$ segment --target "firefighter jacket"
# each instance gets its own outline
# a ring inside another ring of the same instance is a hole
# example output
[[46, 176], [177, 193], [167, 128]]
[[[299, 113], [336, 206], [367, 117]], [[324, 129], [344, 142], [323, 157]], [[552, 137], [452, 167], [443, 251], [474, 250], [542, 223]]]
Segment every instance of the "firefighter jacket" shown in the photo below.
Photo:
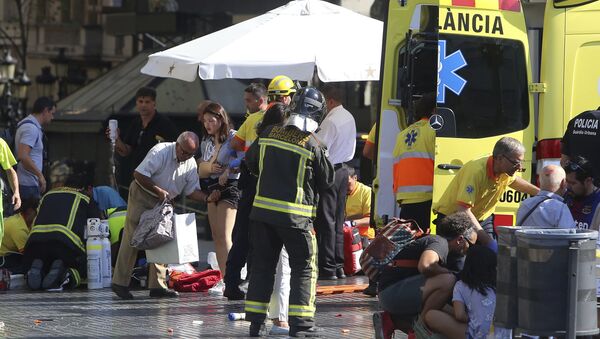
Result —
[[38, 213], [33, 225], [26, 247], [26, 251], [28, 246], [44, 246], [45, 243], [57, 241], [63, 244], [77, 255], [85, 254], [86, 250], [84, 242], [84, 232], [87, 225], [87, 218], [100, 218], [100, 214], [94, 202], [86, 195], [74, 189], [62, 187], [50, 191], [43, 196], [40, 202]]
[[409, 204], [423, 202], [432, 200], [434, 169], [435, 130], [432, 129], [427, 118], [423, 118], [409, 126], [398, 134], [395, 147], [393, 153], [394, 158], [393, 171], [393, 188], [396, 195], [396, 200], [401, 204]]
[[267, 128], [251, 146], [246, 154], [246, 160], [249, 170], [258, 177], [257, 189], [250, 218], [273, 225], [306, 229], [312, 227], [312, 221], [316, 216], [318, 193], [330, 187], [334, 180], [334, 169], [327, 157], [326, 147], [311, 133], [302, 131], [293, 126], [273, 126]]

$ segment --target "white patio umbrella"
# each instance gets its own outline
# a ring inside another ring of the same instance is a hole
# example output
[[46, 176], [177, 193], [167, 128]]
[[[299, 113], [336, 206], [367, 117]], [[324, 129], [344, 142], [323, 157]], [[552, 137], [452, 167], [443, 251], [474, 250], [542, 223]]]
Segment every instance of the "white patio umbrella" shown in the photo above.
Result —
[[318, 0], [296, 0], [262, 15], [163, 51], [150, 55], [147, 64], [141, 69], [142, 73], [154, 76], [175, 78], [187, 81], [194, 81], [197, 73], [203, 79], [237, 78], [241, 79], [264, 78], [268, 79], [283, 74], [293, 79], [305, 81], [312, 79], [315, 67], [320, 80], [324, 82], [378, 80], [379, 74], [383, 26], [382, 22], [330, 3]]

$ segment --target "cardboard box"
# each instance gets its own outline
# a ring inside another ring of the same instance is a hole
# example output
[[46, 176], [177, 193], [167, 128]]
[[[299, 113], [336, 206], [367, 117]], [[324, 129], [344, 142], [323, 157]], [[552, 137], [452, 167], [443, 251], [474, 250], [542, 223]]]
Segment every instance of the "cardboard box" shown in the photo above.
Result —
[[195, 214], [192, 212], [187, 214], [175, 214], [173, 218], [173, 225], [175, 232], [175, 239], [157, 248], [150, 250], [146, 250], [146, 257], [148, 262], [167, 264], [179, 264], [199, 261], [198, 245]]

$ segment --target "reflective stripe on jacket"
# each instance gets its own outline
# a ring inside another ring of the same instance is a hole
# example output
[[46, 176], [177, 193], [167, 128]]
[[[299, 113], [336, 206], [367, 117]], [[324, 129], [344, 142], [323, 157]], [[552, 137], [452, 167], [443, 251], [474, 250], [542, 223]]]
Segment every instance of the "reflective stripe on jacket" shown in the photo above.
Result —
[[246, 153], [246, 161], [251, 172], [259, 175], [257, 186], [257, 192], [254, 200], [251, 218], [255, 220], [277, 225], [294, 225], [300, 228], [306, 228], [309, 220], [316, 218], [317, 198], [318, 190], [324, 190], [333, 184], [334, 171], [333, 167], [327, 158], [325, 147], [310, 133], [304, 132], [292, 126], [283, 127], [279, 126], [274, 126], [266, 129]]
[[88, 218], [100, 216], [92, 200], [87, 196], [73, 189], [62, 187], [53, 190], [45, 194], [40, 201], [39, 210], [34, 222], [26, 247], [26, 252], [28, 246], [43, 246], [41, 243], [52, 241], [58, 241], [77, 252], [81, 253], [85, 253], [84, 237], [83, 237]]
[[106, 210], [108, 217], [108, 221], [110, 233], [110, 237], [109, 239], [111, 244], [116, 244], [119, 240], [119, 236], [124, 227], [127, 213], [127, 207], [119, 207], [117, 208], [111, 208]]
[[408, 127], [398, 134], [393, 154], [394, 158], [393, 171], [393, 188], [396, 195], [396, 200], [402, 203], [415, 203], [427, 201], [432, 199], [434, 162], [435, 132], [430, 126], [427, 118], [423, 118]]

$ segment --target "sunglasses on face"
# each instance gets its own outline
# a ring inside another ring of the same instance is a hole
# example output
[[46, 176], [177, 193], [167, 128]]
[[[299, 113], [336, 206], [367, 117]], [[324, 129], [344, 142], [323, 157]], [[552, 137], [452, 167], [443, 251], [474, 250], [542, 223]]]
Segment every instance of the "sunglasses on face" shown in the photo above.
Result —
[[566, 166], [569, 170], [574, 171], [576, 171], [584, 174], [588, 174], [588, 172], [577, 163], [576, 162], [570, 161]]
[[502, 157], [503, 157], [511, 164], [513, 168], [516, 168], [518, 172], [525, 172], [525, 170], [523, 167], [523, 162], [520, 160], [513, 160], [511, 159], [507, 156], [503, 154]]

